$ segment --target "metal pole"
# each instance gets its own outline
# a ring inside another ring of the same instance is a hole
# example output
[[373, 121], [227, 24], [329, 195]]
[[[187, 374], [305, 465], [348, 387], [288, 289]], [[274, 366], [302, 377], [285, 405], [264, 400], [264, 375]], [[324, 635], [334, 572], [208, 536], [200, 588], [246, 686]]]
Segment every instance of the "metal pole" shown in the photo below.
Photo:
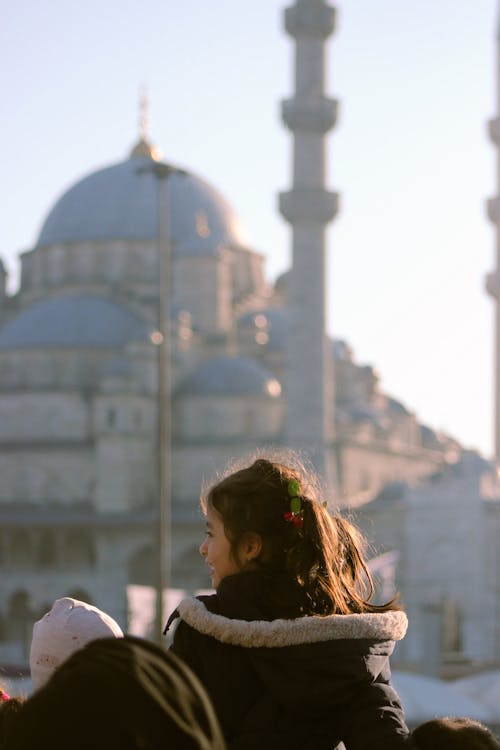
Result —
[[164, 592], [168, 591], [170, 583], [171, 535], [171, 396], [170, 350], [171, 346], [170, 327], [171, 252], [169, 234], [169, 176], [173, 170], [167, 164], [157, 162], [153, 166], [153, 172], [158, 181], [159, 235], [158, 247], [159, 297], [159, 326], [160, 338], [158, 352], [158, 474], [159, 490], [157, 536], [157, 570], [155, 624], [155, 640], [161, 645], [163, 629], [165, 624], [163, 602]]
[[171, 492], [171, 346], [170, 323], [171, 281], [171, 247], [169, 233], [169, 178], [172, 173], [183, 176], [187, 174], [184, 170], [169, 165], [163, 162], [152, 161], [150, 165], [138, 167], [138, 173], [151, 172], [158, 182], [158, 216], [159, 220], [158, 247], [159, 302], [158, 309], [158, 334], [156, 342], [158, 346], [158, 403], [157, 426], [158, 490], [158, 514], [156, 530], [156, 567], [155, 586], [156, 596], [154, 634], [155, 639], [160, 645], [163, 641], [163, 628], [165, 623], [163, 603], [164, 593], [168, 592], [171, 580], [171, 528], [172, 522], [171, 507], [172, 503]]

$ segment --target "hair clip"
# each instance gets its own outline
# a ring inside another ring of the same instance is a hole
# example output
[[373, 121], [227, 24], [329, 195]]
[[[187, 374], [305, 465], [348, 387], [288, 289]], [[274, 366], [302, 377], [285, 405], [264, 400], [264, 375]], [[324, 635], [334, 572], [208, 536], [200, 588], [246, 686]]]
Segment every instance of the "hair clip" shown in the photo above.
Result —
[[287, 488], [290, 499], [290, 510], [284, 513], [283, 516], [284, 520], [292, 523], [295, 528], [302, 528], [303, 522], [303, 515], [302, 500], [299, 495], [300, 487], [298, 480], [294, 479], [289, 481]]

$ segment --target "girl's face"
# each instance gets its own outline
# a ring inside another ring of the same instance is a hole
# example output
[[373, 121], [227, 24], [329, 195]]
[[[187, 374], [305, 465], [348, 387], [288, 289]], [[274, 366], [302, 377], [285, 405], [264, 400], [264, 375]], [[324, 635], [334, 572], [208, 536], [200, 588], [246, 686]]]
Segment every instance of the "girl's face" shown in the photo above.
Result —
[[206, 537], [199, 550], [209, 568], [213, 587], [216, 588], [225, 577], [240, 572], [241, 568], [237, 563], [232, 555], [230, 543], [225, 533], [222, 519], [219, 513], [209, 506], [207, 509], [206, 520]]

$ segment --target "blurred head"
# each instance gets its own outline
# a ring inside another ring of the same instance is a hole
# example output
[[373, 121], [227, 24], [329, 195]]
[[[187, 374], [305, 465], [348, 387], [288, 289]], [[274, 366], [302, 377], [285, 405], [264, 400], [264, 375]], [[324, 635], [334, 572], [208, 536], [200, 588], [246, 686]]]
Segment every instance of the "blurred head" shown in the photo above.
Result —
[[[212, 579], [215, 586], [227, 575], [250, 569], [263, 569], [287, 572], [303, 589], [308, 601], [310, 613], [326, 614], [359, 611], [377, 611], [395, 607], [394, 601], [380, 608], [369, 603], [374, 590], [364, 558], [364, 541], [356, 528], [340, 516], [331, 516], [319, 492], [319, 483], [313, 472], [307, 470], [296, 460], [294, 467], [259, 457], [249, 465], [227, 474], [210, 488], [201, 501], [207, 520], [207, 539], [199, 549], [212, 570]], [[300, 515], [297, 523], [290, 517], [291, 497], [290, 484], [293, 480], [297, 489], [296, 493], [300, 499]], [[216, 544], [210, 541], [213, 533]]]
[[69, 597], [56, 599], [50, 611], [34, 624], [30, 655], [30, 667], [32, 683], [35, 690], [44, 685], [60, 665], [73, 653], [95, 639], [123, 636], [123, 632], [114, 619], [94, 606]]
[[190, 670], [175, 656], [142, 639], [128, 636], [94, 641], [72, 655], [53, 675], [49, 681], [24, 703], [10, 748], [27, 750], [36, 747], [47, 747], [51, 750], [87, 750], [91, 747], [121, 750], [165, 748], [180, 750], [224, 750], [224, 742], [214, 713], [205, 691]]
[[481, 723], [465, 717], [447, 717], [428, 721], [418, 726], [413, 732], [413, 737], [421, 750], [500, 750], [500, 743], [488, 728]]
[[25, 697], [12, 697], [11, 699], [5, 691], [0, 690], [0, 748], [7, 746], [15, 729], [15, 724], [21, 708], [25, 700]]

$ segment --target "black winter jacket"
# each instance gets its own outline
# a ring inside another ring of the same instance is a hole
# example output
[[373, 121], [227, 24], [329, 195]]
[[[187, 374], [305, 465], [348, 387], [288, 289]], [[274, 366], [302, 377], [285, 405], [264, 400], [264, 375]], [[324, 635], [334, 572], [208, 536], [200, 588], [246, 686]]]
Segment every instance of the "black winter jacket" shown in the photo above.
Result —
[[230, 750], [333, 750], [341, 740], [348, 750], [393, 750], [412, 747], [399, 698], [391, 685], [389, 660], [395, 641], [403, 638], [407, 627], [406, 614], [398, 612], [321, 616], [303, 616], [302, 594], [298, 586], [287, 577], [251, 572], [225, 577], [214, 595], [183, 600], [168, 622], [180, 617], [171, 649], [186, 661], [204, 684], [213, 702]]

